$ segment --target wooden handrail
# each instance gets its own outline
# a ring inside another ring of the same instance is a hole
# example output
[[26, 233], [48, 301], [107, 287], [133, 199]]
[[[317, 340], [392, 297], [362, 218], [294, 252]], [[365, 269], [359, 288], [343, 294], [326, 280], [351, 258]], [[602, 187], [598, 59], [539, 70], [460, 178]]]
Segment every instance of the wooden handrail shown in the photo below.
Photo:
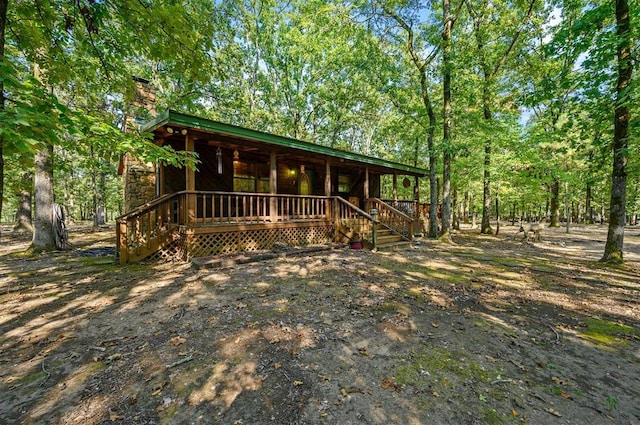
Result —
[[401, 235], [405, 239], [410, 241], [413, 240], [413, 218], [401, 211], [391, 206], [377, 198], [370, 198], [366, 200], [367, 205], [374, 205], [378, 211], [378, 219], [381, 224], [390, 229], [397, 234]]
[[378, 198], [370, 198], [366, 200], [373, 203], [374, 203], [381, 209], [383, 208], [389, 210], [395, 214], [400, 216], [409, 221], [413, 221], [414, 219], [407, 214], [392, 206]]
[[337, 199], [339, 203], [341, 203], [362, 215], [370, 220], [373, 220], [373, 218], [370, 214], [344, 199], [344, 198], [337, 196], [333, 198]]
[[138, 214], [143, 213], [147, 210], [156, 206], [173, 197], [176, 197], [188, 192], [185, 191], [182, 191], [174, 193], [164, 195], [137, 207], [131, 211], [119, 216], [114, 220], [118, 221], [128, 219]]

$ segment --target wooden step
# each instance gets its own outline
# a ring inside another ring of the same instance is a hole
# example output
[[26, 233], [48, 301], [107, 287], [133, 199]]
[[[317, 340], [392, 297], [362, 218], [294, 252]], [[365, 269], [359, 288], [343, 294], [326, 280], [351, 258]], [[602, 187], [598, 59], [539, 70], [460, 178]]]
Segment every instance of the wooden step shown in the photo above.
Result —
[[401, 241], [385, 243], [382, 244], [378, 243], [377, 246], [377, 250], [380, 251], [391, 251], [395, 250], [408, 248], [412, 246], [411, 242], [405, 240], [401, 240]]
[[390, 243], [398, 242], [403, 240], [402, 236], [401, 236], [397, 234], [390, 234], [386, 235], [377, 235], [377, 243], [378, 245]]

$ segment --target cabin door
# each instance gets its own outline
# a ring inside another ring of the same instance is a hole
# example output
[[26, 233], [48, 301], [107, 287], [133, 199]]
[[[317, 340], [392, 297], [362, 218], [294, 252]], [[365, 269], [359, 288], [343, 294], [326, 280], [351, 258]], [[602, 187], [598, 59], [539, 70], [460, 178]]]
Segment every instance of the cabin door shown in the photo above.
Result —
[[300, 180], [299, 193], [301, 195], [309, 195], [310, 193], [310, 181], [309, 177], [306, 173], [302, 172], [300, 176]]

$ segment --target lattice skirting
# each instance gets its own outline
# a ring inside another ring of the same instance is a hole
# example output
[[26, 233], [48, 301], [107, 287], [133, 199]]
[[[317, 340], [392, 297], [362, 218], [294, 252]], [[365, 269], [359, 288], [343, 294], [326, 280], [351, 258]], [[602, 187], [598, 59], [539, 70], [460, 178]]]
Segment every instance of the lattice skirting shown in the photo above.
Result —
[[332, 243], [334, 234], [334, 227], [330, 225], [319, 225], [317, 226], [262, 229], [254, 229], [238, 231], [231, 231], [212, 233], [204, 233], [188, 235], [186, 239], [186, 250], [188, 258], [241, 252], [252, 252], [273, 249], [275, 245], [280, 243], [297, 246]]
[[177, 238], [169, 244], [161, 248], [144, 259], [144, 263], [157, 263], [177, 261], [183, 261], [187, 260], [186, 243], [186, 239], [187, 235], [183, 232], [180, 232]]

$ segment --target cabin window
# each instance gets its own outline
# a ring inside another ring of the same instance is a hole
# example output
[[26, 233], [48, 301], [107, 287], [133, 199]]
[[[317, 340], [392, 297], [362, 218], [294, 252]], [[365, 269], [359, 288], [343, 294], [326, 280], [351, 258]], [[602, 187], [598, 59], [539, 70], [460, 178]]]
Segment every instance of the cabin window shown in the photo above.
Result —
[[341, 193], [350, 193], [351, 191], [351, 179], [350, 175], [344, 174], [339, 174], [338, 179], [338, 192]]
[[253, 163], [239, 160], [234, 160], [234, 179], [233, 188], [234, 192], [269, 193], [269, 169], [268, 164]]

